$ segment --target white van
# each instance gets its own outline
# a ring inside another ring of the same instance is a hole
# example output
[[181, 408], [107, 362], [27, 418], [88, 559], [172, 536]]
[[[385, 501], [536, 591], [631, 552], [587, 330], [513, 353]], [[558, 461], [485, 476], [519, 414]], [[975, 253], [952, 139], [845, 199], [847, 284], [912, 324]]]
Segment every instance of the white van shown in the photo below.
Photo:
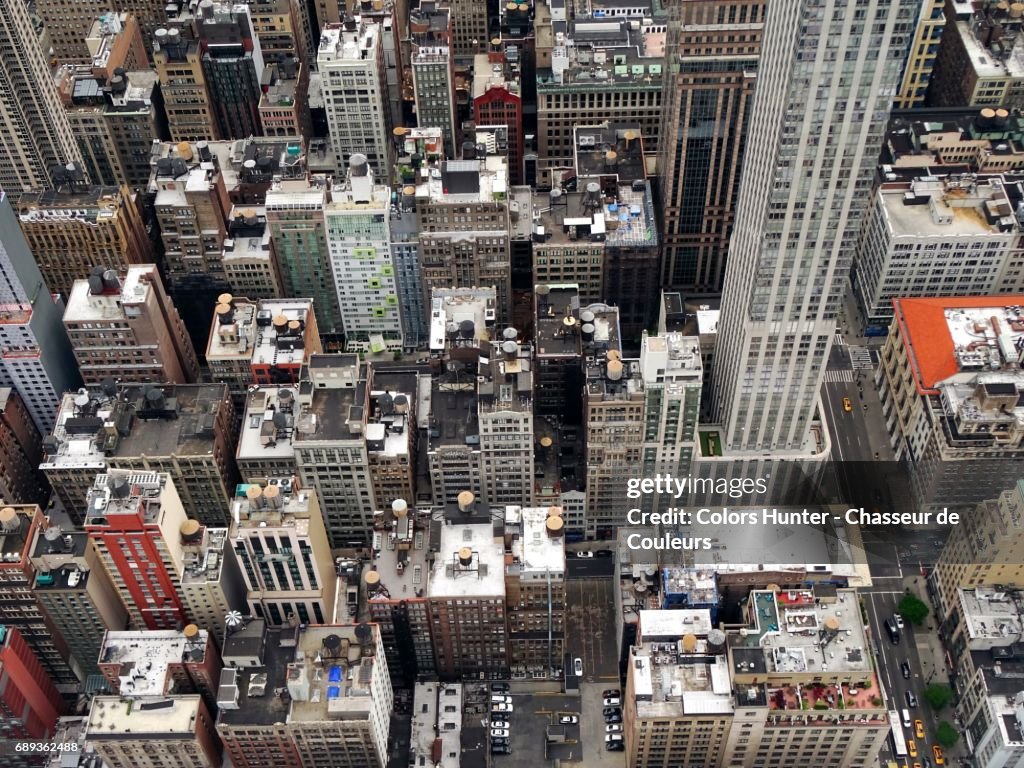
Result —
[[902, 711], [902, 720], [904, 727], [909, 728], [912, 726], [912, 723], [909, 710], [905, 708]]

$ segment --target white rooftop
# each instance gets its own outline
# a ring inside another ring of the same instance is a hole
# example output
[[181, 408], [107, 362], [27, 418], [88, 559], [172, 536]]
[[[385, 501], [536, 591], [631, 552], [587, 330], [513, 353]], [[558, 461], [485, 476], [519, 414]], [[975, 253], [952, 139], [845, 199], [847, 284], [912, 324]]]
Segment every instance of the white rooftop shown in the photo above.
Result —
[[697, 310], [696, 315], [699, 335], [716, 334], [720, 315], [720, 310], [709, 310]]
[[988, 236], [1007, 238], [1019, 228], [1002, 184], [990, 182], [978, 182], [972, 177], [960, 179], [924, 177], [913, 181], [910, 185], [902, 184], [882, 188], [880, 196], [890, 232], [895, 236], [934, 237], [938, 238]]
[[169, 665], [181, 663], [189, 646], [205, 650], [208, 637], [207, 630], [202, 629], [191, 642], [182, 632], [174, 630], [120, 631], [107, 631], [98, 657], [102, 664], [121, 664], [120, 685], [120, 696], [127, 698], [164, 695]]
[[512, 553], [519, 556], [523, 575], [546, 574], [562, 574], [565, 570], [564, 536], [553, 537], [548, 534], [546, 524], [549, 508], [521, 508], [512, 506], [506, 509], [506, 525], [522, 520], [522, 537], [513, 543]]
[[684, 609], [680, 610], [640, 610], [639, 627], [642, 638], [645, 642], [663, 638], [678, 639], [688, 634], [699, 636], [706, 636], [712, 629], [710, 610], [706, 609]]
[[1019, 638], [1024, 628], [1021, 617], [1022, 605], [1016, 593], [980, 586], [974, 589], [959, 589], [958, 593], [965, 625], [971, 639], [1005, 639], [1007, 644]]
[[[1024, 308], [1013, 306], [946, 309], [944, 313], [955, 356], [961, 369], [979, 371], [987, 368], [998, 371], [1004, 362], [1013, 364], [1016, 368], [1024, 342]], [[1013, 373], [1014, 378], [1020, 380], [1019, 369]]]
[[[504, 595], [504, 549], [501, 539], [495, 539], [492, 523], [446, 524], [441, 531], [441, 539], [428, 589], [428, 596], [434, 598], [457, 597], [495, 597]], [[470, 552], [470, 563], [462, 564], [459, 554], [462, 549]]]
[[298, 394], [297, 386], [274, 387], [250, 387], [239, 436], [237, 459], [294, 459], [292, 436], [294, 428], [294, 414], [292, 410]]
[[124, 307], [144, 303], [148, 294], [152, 289], [148, 282], [151, 276], [156, 275], [156, 268], [152, 265], [135, 265], [129, 267], [127, 274], [121, 282], [120, 291], [115, 290], [92, 295], [88, 280], [76, 280], [73, 285], [64, 315], [64, 323], [75, 322], [102, 321], [109, 322], [122, 321], [126, 316]]
[[196, 732], [201, 699], [199, 695], [163, 696], [151, 700], [135, 701], [116, 696], [99, 696], [94, 699], [90, 710], [87, 739], [121, 738], [125, 734], [132, 734], [134, 739], [142, 739], [147, 733], [162, 736], [173, 734], [187, 734]]

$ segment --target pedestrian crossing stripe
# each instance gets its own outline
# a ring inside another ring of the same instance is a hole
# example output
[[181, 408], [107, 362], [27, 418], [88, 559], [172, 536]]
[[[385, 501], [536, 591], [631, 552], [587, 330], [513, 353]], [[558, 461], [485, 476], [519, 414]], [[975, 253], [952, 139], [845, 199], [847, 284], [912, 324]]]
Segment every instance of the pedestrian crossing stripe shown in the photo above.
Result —
[[835, 334], [833, 337], [833, 343], [838, 346], [846, 346], [846, 342], [844, 336], [841, 334]]
[[829, 370], [825, 372], [824, 379], [825, 383], [852, 383], [854, 379], [853, 371], [849, 370]]

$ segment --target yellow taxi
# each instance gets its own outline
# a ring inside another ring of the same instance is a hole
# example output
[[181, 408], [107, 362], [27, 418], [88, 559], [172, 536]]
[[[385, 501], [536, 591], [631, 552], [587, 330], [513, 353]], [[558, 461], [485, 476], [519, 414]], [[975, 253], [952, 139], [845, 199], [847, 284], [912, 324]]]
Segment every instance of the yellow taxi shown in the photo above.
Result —
[[848, 413], [852, 411], [852, 400], [848, 397], [844, 397], [842, 401], [843, 410]]
[[918, 739], [925, 739], [926, 735], [923, 723], [921, 720], [915, 720], [915, 734]]
[[933, 757], [936, 765], [944, 765], [945, 763], [944, 754], [942, 748], [938, 745], [934, 745], [932, 748]]
[[907, 740], [907, 746], [909, 757], [916, 758], [918, 754], [916, 743], [914, 740]]

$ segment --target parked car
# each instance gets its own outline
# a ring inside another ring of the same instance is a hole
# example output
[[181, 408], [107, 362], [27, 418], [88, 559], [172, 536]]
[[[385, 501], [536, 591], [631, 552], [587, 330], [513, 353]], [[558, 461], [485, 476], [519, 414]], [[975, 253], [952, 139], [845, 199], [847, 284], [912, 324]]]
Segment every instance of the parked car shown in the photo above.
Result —
[[490, 732], [492, 739], [499, 738], [504, 738], [506, 739], [510, 737], [510, 730], [506, 728], [493, 728], [492, 726]]
[[608, 558], [613, 556], [613, 550], [597, 550], [595, 553], [596, 557], [601, 558]]
[[605, 738], [606, 743], [619, 742], [623, 741], [623, 736], [620, 734], [607, 734]]
[[617, 697], [608, 697], [603, 700], [603, 706], [608, 707], [616, 707], [621, 706], [621, 698]]
[[510, 746], [506, 745], [493, 745], [492, 743], [491, 752], [492, 755], [508, 755], [512, 754], [512, 750]]
[[911, 691], [906, 691], [905, 696], [907, 704], [911, 708], [916, 708], [918, 704], [916, 697]]
[[506, 693], [510, 691], [510, 686], [508, 683], [500, 682], [496, 682], [490, 684], [490, 690], [495, 693]]
[[608, 689], [604, 690], [602, 695], [604, 698], [617, 697], [621, 696], [621, 691], [618, 689]]
[[578, 724], [579, 720], [579, 717], [575, 715], [561, 715], [558, 721], [560, 725]]
[[513, 712], [513, 705], [508, 703], [492, 703], [491, 708], [491, 713], [509, 713]]
[[621, 710], [616, 710], [604, 716], [605, 724], [622, 723], [622, 717]]
[[491, 728], [510, 728], [510, 722], [502, 716], [494, 717], [492, 716], [490, 723]]
[[622, 724], [607, 724], [606, 727], [606, 734], [622, 733], [623, 729]]
[[908, 661], [904, 660], [900, 666], [902, 673], [904, 679], [909, 679], [911, 676], [911, 669]]
[[505, 695], [495, 694], [491, 696], [491, 703], [500, 703], [511, 704], [512, 700], [511, 696]]
[[589, 559], [594, 557], [594, 553], [591, 551], [581, 551], [576, 553], [576, 557], [580, 559]]
[[502, 737], [492, 738], [492, 746], [506, 747], [510, 746], [508, 738]]
[[603, 716], [607, 717], [614, 714], [617, 714], [621, 715], [621, 708], [613, 706], [605, 706], [602, 711]]
[[583, 675], [583, 663], [581, 658], [578, 657], [574, 659], [574, 674], [578, 677]]
[[616, 742], [606, 742], [605, 747], [607, 751], [619, 752], [624, 751], [625, 747], [622, 741]]

